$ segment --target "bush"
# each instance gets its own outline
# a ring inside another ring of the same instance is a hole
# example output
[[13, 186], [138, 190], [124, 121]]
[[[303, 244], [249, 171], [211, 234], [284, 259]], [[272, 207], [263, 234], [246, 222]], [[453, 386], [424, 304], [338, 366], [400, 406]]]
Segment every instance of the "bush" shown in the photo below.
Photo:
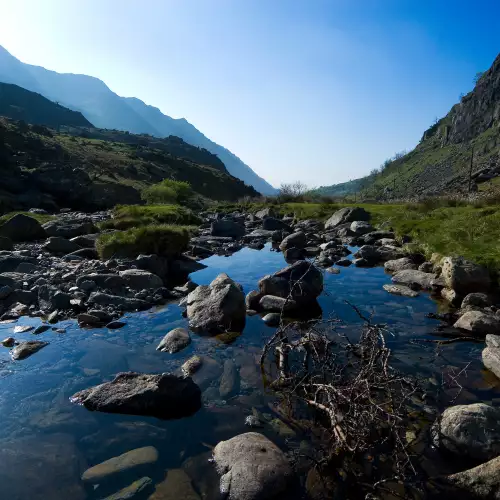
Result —
[[145, 206], [135, 205], [118, 205], [113, 210], [113, 218], [99, 224], [100, 229], [116, 229], [123, 230], [135, 227], [141, 227], [146, 225], [163, 224], [188, 225], [196, 225], [201, 224], [202, 220], [188, 208], [177, 205], [149, 205]]
[[134, 258], [141, 254], [155, 254], [166, 257], [172, 257], [180, 254], [187, 249], [189, 241], [191, 228], [184, 226], [160, 225], [150, 225], [141, 227], [129, 229], [125, 231], [119, 231], [101, 234], [97, 240], [96, 247], [99, 255], [101, 259], [108, 259], [116, 257], [125, 258]]
[[161, 182], [144, 189], [141, 194], [143, 200], [150, 204], [165, 204], [178, 203], [183, 204], [187, 203], [194, 193], [189, 183], [181, 181], [177, 181], [169, 179], [166, 179]]

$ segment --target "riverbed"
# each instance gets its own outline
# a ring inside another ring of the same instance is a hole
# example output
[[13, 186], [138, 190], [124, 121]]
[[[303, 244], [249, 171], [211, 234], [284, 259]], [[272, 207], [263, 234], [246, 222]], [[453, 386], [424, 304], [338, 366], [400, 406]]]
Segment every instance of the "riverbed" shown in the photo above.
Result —
[[[277, 396], [263, 386], [259, 362], [262, 347], [275, 330], [265, 325], [259, 315], [247, 317], [245, 330], [229, 343], [227, 337], [210, 337], [191, 334], [192, 342], [185, 350], [172, 355], [156, 351], [156, 346], [170, 329], [188, 325], [177, 302], [162, 307], [124, 316], [125, 325], [121, 330], [81, 329], [73, 319], [55, 324], [59, 332], [50, 329], [36, 338], [49, 342], [48, 346], [24, 361], [11, 361], [8, 349], [0, 350], [0, 477], [2, 485], [0, 498], [61, 499], [102, 499], [146, 474], [162, 492], [177, 485], [163, 483], [168, 470], [182, 470], [191, 481], [193, 498], [219, 498], [218, 477], [210, 461], [211, 450], [218, 442], [249, 430], [244, 419], [255, 411], [263, 417], [265, 425], [260, 430], [287, 452], [306, 445], [305, 438], [283, 423], [273, 408]], [[453, 404], [483, 401], [495, 405], [500, 404], [500, 384], [495, 377], [483, 369], [481, 358], [482, 344], [458, 342], [437, 349], [435, 344], [416, 341], [437, 339], [435, 331], [439, 322], [426, 316], [444, 307], [425, 292], [415, 299], [391, 295], [381, 287], [392, 280], [382, 267], [362, 268], [352, 267], [340, 268], [340, 274], [324, 273], [325, 289], [319, 300], [324, 318], [340, 319], [337, 328], [349, 335], [356, 335], [362, 320], [348, 302], [355, 305], [374, 322], [387, 324], [386, 342], [393, 352], [393, 366], [424, 379], [438, 390], [444, 377], [467, 368], [460, 380], [462, 388]], [[203, 408], [192, 417], [174, 421], [163, 421], [152, 418], [91, 412], [70, 402], [69, 397], [78, 391], [111, 379], [117, 372], [134, 371], [150, 373], [176, 372], [193, 353], [202, 356], [208, 368], [194, 379], [203, 390]], [[262, 251], [245, 248], [229, 257], [213, 256], [202, 262], [208, 267], [191, 275], [191, 280], [198, 284], [207, 284], [222, 271], [243, 286], [245, 293], [257, 288], [259, 279], [286, 266], [282, 253], [273, 251], [269, 243]], [[158, 460], [141, 470], [117, 477], [97, 487], [83, 484], [81, 474], [89, 467], [133, 449], [153, 445], [158, 451]], [[218, 390], [223, 363], [230, 358], [238, 369], [239, 380], [235, 394], [225, 399], [221, 398]], [[14, 333], [15, 326], [40, 324], [40, 318], [22, 318], [16, 322], [0, 324], [1, 338], [12, 336], [19, 340], [34, 340], [32, 332]], [[136, 498], [150, 498], [152, 487]], [[457, 395], [449, 387], [449, 400]]]

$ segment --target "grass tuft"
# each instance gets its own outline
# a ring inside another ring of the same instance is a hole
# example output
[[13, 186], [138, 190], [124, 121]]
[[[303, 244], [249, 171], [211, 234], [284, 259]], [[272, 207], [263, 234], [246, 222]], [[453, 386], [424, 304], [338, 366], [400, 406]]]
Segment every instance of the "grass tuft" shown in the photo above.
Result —
[[41, 224], [43, 224], [51, 220], [55, 219], [55, 216], [50, 215], [38, 214], [25, 211], [14, 211], [1, 216], [0, 217], [0, 225], [2, 224], [14, 216], [18, 214], [22, 214], [30, 217], [36, 220]]

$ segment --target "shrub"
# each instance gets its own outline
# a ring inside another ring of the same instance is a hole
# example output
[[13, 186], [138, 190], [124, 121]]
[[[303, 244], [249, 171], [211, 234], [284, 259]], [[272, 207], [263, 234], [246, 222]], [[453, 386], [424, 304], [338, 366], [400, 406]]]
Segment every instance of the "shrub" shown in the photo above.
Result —
[[169, 179], [165, 179], [159, 183], [146, 188], [142, 192], [142, 197], [144, 201], [149, 204], [178, 203], [182, 204], [187, 203], [194, 193], [189, 183], [181, 181], [177, 181]]
[[191, 228], [184, 226], [160, 225], [150, 225], [141, 227], [129, 229], [125, 231], [119, 231], [101, 234], [97, 240], [96, 247], [99, 255], [101, 259], [107, 259], [115, 257], [128, 258], [132, 258], [136, 257], [140, 254], [156, 254], [161, 256], [170, 257], [181, 254], [188, 246]]

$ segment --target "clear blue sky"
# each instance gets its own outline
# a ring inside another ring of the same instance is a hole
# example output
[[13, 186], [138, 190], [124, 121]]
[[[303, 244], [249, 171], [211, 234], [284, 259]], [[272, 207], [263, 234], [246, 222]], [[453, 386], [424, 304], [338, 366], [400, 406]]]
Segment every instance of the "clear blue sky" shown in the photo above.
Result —
[[173, 117], [185, 117], [212, 139], [231, 150], [274, 185], [299, 179], [311, 186], [326, 185], [362, 176], [399, 150], [412, 148], [435, 117], [443, 116], [458, 99], [459, 93], [470, 91], [475, 73], [488, 68], [500, 49], [500, 0], [299, 0], [82, 0], [0, 0], [0, 44], [21, 60], [61, 72], [83, 73], [101, 78], [114, 91], [123, 96], [136, 96]]

